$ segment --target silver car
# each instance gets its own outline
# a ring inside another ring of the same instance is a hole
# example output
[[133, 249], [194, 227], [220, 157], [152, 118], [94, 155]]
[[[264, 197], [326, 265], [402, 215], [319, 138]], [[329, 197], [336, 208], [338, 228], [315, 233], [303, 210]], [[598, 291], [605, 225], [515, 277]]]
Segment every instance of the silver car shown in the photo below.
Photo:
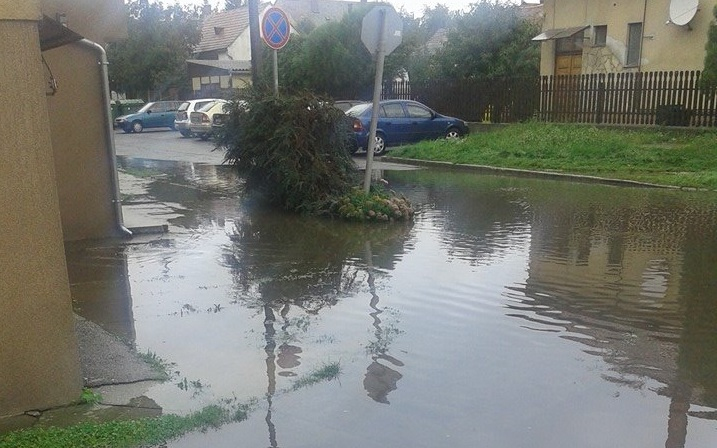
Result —
[[212, 133], [213, 114], [218, 113], [224, 113], [224, 107], [229, 101], [219, 99], [205, 105], [200, 109], [190, 113], [190, 131], [196, 136], [203, 140], [208, 140]]
[[201, 99], [188, 100], [182, 103], [177, 111], [174, 123], [176, 128], [184, 137], [188, 137], [192, 136], [192, 132], [190, 128], [190, 116], [191, 112], [198, 110], [210, 103], [217, 101], [215, 98], [205, 98]]

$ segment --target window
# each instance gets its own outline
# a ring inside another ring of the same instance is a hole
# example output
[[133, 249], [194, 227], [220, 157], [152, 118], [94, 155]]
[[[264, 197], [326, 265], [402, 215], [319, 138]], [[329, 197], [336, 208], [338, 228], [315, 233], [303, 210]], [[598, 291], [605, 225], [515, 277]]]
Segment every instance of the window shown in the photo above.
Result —
[[581, 31], [569, 37], [564, 38], [556, 39], [556, 54], [567, 54], [578, 53], [582, 52], [583, 46], [584, 35], [584, 31]]
[[630, 67], [639, 66], [642, 37], [642, 23], [629, 23], [628, 27], [627, 52], [626, 57], [625, 66]]
[[404, 110], [400, 103], [394, 103], [392, 104], [391, 103], [381, 106], [380, 113], [380, 117], [391, 118], [405, 118]]
[[411, 118], [425, 118], [429, 119], [433, 117], [432, 113], [428, 110], [424, 108], [417, 105], [411, 104], [407, 105], [408, 116]]
[[607, 35], [607, 25], [594, 25], [593, 45], [597, 47], [601, 47], [606, 45]]

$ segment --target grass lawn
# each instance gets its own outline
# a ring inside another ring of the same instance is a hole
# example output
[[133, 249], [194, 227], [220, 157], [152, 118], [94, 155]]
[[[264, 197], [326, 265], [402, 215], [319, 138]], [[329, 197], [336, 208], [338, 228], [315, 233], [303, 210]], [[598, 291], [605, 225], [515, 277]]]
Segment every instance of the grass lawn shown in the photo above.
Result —
[[602, 128], [586, 125], [557, 124], [532, 122], [505, 126], [486, 132], [476, 132], [459, 141], [427, 141], [414, 145], [391, 149], [390, 156], [457, 163], [578, 174], [630, 180], [666, 185], [717, 190], [717, 130], [684, 130], [660, 128], [630, 129]]

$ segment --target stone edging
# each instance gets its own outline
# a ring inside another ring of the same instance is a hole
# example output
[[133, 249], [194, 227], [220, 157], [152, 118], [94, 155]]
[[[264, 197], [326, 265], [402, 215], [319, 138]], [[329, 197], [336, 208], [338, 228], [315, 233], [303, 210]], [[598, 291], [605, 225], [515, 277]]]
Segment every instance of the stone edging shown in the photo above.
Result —
[[492, 173], [507, 174], [526, 177], [533, 177], [555, 179], [571, 180], [619, 186], [629, 186], [645, 188], [655, 188], [688, 191], [709, 191], [711, 190], [657, 184], [628, 180], [607, 178], [596, 176], [583, 175], [564, 173], [545, 171], [529, 170], [469, 164], [460, 164], [447, 162], [384, 156], [382, 161], [418, 165], [416, 166], [437, 167], [458, 170], [463, 170]]

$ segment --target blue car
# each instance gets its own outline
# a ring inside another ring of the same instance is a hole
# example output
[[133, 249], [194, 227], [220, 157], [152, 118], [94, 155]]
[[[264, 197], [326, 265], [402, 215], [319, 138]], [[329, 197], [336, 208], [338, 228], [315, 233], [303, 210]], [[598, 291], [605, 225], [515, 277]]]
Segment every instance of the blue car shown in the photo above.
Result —
[[116, 127], [120, 128], [126, 133], [140, 133], [146, 128], [168, 127], [174, 130], [175, 126], [174, 122], [176, 117], [176, 112], [183, 101], [159, 101], [147, 103], [136, 112], [116, 118], [114, 123]]
[[[443, 138], [458, 138], [468, 134], [467, 124], [463, 120], [442, 115], [419, 102], [407, 100], [386, 100], [379, 103], [380, 108], [378, 117], [374, 155], [381, 155], [385, 153], [387, 147], [413, 143], [424, 140]], [[373, 103], [368, 103], [355, 106], [345, 112], [352, 121], [352, 129], [355, 134], [357, 143], [356, 150], [361, 149], [366, 151], [368, 147], [369, 134]]]

